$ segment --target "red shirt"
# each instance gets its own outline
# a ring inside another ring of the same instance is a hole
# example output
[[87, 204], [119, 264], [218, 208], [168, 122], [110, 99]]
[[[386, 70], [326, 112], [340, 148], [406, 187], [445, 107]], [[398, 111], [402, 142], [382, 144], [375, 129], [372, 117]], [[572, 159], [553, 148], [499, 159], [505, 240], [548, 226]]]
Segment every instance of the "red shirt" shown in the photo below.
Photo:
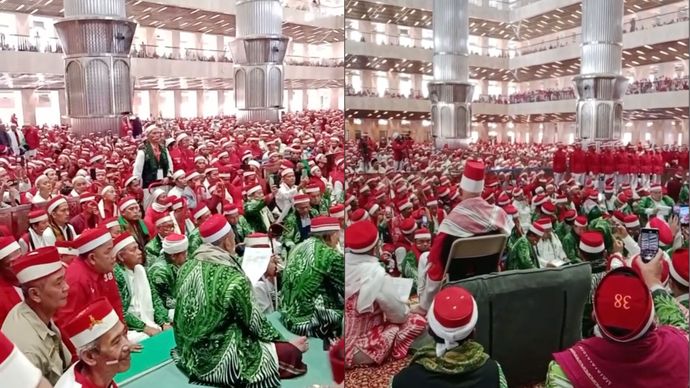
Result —
[[[123, 308], [116, 282], [112, 273], [105, 274], [101, 274], [97, 272], [82, 259], [78, 258], [67, 267], [66, 272], [65, 279], [70, 288], [66, 305], [55, 313], [54, 320], [58, 327], [62, 327], [79, 312], [91, 303], [97, 299], [103, 297], [107, 298], [118, 315], [121, 321], [124, 322]], [[63, 335], [65, 342], [75, 356], [73, 346], [69, 340], [69, 336]]]
[[0, 276], [0, 326], [3, 324], [8, 314], [13, 307], [22, 301], [19, 289], [9, 282], [2, 276]]
[[565, 173], [567, 166], [567, 154], [565, 150], [560, 148], [553, 154], [553, 171], [556, 173]]

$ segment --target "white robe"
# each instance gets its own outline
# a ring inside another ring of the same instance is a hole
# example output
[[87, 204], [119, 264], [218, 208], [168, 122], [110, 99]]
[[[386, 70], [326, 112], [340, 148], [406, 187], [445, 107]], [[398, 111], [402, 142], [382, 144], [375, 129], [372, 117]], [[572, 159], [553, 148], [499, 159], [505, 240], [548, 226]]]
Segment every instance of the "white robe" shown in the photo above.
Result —
[[[43, 239], [46, 246], [54, 246], [56, 241], [56, 237], [51, 227], [47, 227], [43, 234]], [[63, 234], [68, 227], [69, 228], [73, 237], [73, 239], [77, 239], [78, 235], [71, 224], [67, 224], [67, 227], [63, 229]]]
[[568, 260], [561, 243], [558, 237], [553, 232], [549, 240], [540, 239], [536, 247], [538, 260], [539, 262], [540, 268], [545, 268], [550, 262], [558, 263], [559, 261], [568, 263]]
[[[131, 300], [129, 308], [127, 312], [132, 314], [144, 322], [145, 326], [161, 329], [159, 325], [154, 322], [154, 311], [150, 286], [145, 269], [142, 265], [138, 264], [133, 271], [125, 268], [125, 280], [131, 295]], [[149, 337], [144, 332], [128, 331], [128, 339], [132, 342], [139, 342]]]

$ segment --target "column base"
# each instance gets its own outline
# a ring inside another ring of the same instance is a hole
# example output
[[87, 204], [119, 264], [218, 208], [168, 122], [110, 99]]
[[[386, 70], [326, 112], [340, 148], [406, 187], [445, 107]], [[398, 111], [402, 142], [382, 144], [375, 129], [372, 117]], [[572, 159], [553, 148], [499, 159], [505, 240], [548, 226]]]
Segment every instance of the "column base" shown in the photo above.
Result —
[[241, 110], [237, 110], [237, 119], [238, 123], [255, 122], [267, 122], [278, 123], [280, 120], [280, 115], [281, 109], [275, 109], [269, 108], [267, 109], [259, 109]]
[[119, 114], [114, 116], [90, 117], [75, 118], [75, 117], [70, 118], [71, 130], [74, 135], [78, 137], [85, 137], [91, 134], [96, 134], [100, 136], [110, 135], [112, 137], [119, 137], [120, 133], [120, 118]]

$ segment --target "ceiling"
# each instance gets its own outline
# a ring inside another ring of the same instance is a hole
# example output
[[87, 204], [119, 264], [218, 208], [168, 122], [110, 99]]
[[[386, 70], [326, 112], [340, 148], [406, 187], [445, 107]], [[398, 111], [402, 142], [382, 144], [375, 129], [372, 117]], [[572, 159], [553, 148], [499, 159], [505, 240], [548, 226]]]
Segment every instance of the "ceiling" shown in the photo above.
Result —
[[[144, 90], [152, 89], [157, 90], [233, 90], [233, 80], [225, 78], [201, 78], [167, 77], [140, 77], [135, 80], [135, 89]], [[15, 74], [1, 73], [0, 78], [0, 90], [7, 89], [28, 89], [45, 90], [64, 89], [64, 76], [60, 75], [26, 74]], [[284, 87], [290, 89], [342, 88], [344, 84], [343, 80], [309, 80], [291, 79], [284, 81]]]
[[[541, 36], [580, 27], [581, 23], [581, 3], [547, 11], [546, 13], [523, 20], [519, 23], [507, 23], [483, 20], [470, 17], [470, 34], [499, 39], [510, 39], [519, 41], [532, 39]], [[432, 28], [432, 15], [431, 11], [356, 0], [345, 0], [346, 18], [356, 20], [364, 20], [381, 23], [390, 23], [403, 26], [426, 28]], [[673, 3], [678, 3], [678, 0], [625, 0], [625, 15]]]
[[[506, 116], [508, 115], [473, 115], [472, 121], [480, 123], [486, 122], [495, 123], [506, 123], [510, 122], [517, 123], [569, 122], [575, 122], [575, 113], [561, 113], [559, 114], [529, 115]], [[689, 112], [687, 107], [682, 108], [660, 109], [649, 109], [624, 111], [623, 121], [640, 120], [687, 120]], [[427, 112], [373, 111], [375, 110], [359, 110], [357, 111], [349, 110], [344, 113], [348, 119], [360, 118], [361, 119], [389, 119], [412, 120], [430, 120], [431, 114]]]
[[[475, 79], [501, 81], [521, 82], [577, 75], [580, 70], [580, 58], [537, 65], [513, 70], [476, 67], [470, 67], [470, 78]], [[632, 67], [683, 60], [687, 60], [690, 56], [686, 41], [673, 41], [624, 50], [623, 55], [623, 67]], [[433, 75], [432, 62], [365, 56], [345, 55], [345, 69], [358, 70], [388, 71], [404, 73]]]
[[[145, 27], [151, 27], [230, 36], [235, 36], [235, 15], [223, 14], [196, 9], [169, 6], [138, 0], [125, 0], [127, 14], [130, 19]], [[294, 42], [315, 44], [339, 42], [344, 40], [344, 30], [340, 29], [335, 30], [291, 23], [283, 23], [283, 33], [292, 38]], [[0, 2], [0, 12], [17, 12], [35, 14], [42, 16], [59, 18], [63, 16], [63, 0], [5, 0]]]

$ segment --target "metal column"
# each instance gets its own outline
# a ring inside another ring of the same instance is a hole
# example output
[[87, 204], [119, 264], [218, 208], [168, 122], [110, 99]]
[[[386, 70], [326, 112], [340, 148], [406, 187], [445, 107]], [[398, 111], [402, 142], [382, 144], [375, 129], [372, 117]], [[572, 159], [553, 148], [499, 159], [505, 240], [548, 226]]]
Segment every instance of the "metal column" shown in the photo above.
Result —
[[434, 81], [429, 82], [429, 97], [432, 103], [432, 115], [434, 143], [436, 148], [442, 148], [445, 144], [452, 148], [457, 148], [466, 144], [470, 137], [471, 119], [471, 103], [475, 85], [469, 83], [469, 54], [468, 50], [469, 26], [468, 1], [448, 0], [433, 0], [433, 24], [434, 40], [433, 71]]
[[276, 122], [280, 121], [280, 110], [282, 109], [284, 72], [282, 64], [290, 39], [282, 35], [283, 9], [279, 0], [237, 0], [236, 33], [236, 38], [231, 45], [234, 64], [234, 88], [238, 122], [259, 121], [267, 121]]
[[582, 4], [582, 51], [580, 75], [574, 78], [575, 90], [578, 98], [577, 107], [577, 136], [582, 139], [587, 139], [595, 141], [615, 139], [619, 139], [621, 135], [622, 114], [623, 112], [622, 99], [625, 94], [628, 82], [627, 78], [622, 75], [622, 29], [624, 6], [624, 0], [584, 0]]
[[127, 19], [125, 9], [125, 0], [64, 0], [64, 19], [54, 24], [65, 53], [65, 78], [68, 112], [73, 132], [80, 137], [91, 133], [104, 134], [111, 132], [115, 137], [119, 133], [120, 113], [132, 111], [132, 97], [133, 81], [130, 76], [130, 50], [137, 24]]

